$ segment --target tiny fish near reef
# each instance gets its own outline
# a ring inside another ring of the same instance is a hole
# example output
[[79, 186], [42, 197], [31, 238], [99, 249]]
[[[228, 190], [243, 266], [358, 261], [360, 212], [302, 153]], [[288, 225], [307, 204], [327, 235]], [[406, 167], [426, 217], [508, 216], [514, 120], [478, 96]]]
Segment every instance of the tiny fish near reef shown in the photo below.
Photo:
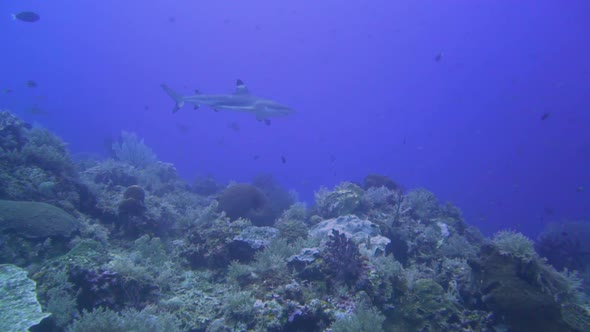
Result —
[[24, 11], [17, 14], [12, 14], [13, 19], [15, 20], [19, 20], [25, 22], [30, 22], [28, 23], [36, 22], [41, 18], [38, 14], [31, 11]]

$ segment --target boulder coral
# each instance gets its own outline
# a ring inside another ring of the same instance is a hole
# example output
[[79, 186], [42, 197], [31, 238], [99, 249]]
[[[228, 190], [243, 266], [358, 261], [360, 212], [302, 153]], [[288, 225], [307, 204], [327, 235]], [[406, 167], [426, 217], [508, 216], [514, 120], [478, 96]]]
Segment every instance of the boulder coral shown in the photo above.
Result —
[[0, 200], [0, 231], [8, 230], [14, 232], [23, 237], [28, 238], [43, 238], [59, 236], [68, 237], [79, 227], [79, 221], [60, 208], [45, 203], [17, 201]]
[[252, 185], [244, 183], [241, 183], [232, 185], [224, 190], [218, 198], [219, 203], [218, 210], [226, 213], [230, 220], [236, 220], [240, 218], [248, 219], [256, 226], [271, 226], [274, 222], [274, 218], [269, 200], [260, 189]]

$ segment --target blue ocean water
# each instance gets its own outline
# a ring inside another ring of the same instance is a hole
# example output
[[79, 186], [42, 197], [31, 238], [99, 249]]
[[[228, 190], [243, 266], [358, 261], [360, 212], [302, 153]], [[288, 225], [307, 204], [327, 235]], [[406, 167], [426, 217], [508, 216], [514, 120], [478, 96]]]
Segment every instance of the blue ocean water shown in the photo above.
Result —
[[[463, 210], [465, 220], [489, 234], [505, 227], [534, 235], [551, 221], [588, 219], [590, 212], [590, 36], [590, 4], [586, 1], [477, 1], [266, 1], [103, 1], [96, 3], [65, 1], [26, 1], [4, 1], [0, 6], [1, 78], [0, 109], [9, 109], [26, 120], [52, 130], [69, 143], [72, 153], [107, 153], [103, 145], [124, 130], [138, 133], [163, 161], [173, 163], [183, 177], [189, 181], [197, 175], [210, 175], [220, 181], [250, 181], [256, 174], [271, 173], [284, 187], [296, 190], [303, 201], [313, 202], [313, 193], [322, 186], [331, 187], [342, 181], [360, 181], [367, 173], [383, 173], [408, 188], [424, 187]], [[298, 113], [263, 124], [250, 114], [187, 107], [172, 115], [173, 101], [159, 88], [162, 82], [183, 93], [232, 93], [236, 79], [242, 79], [252, 92], [293, 107]], [[42, 18], [35, 24], [11, 20], [10, 14], [25, 10], [37, 12]], [[35, 80], [37, 87], [27, 87], [27, 80]]]

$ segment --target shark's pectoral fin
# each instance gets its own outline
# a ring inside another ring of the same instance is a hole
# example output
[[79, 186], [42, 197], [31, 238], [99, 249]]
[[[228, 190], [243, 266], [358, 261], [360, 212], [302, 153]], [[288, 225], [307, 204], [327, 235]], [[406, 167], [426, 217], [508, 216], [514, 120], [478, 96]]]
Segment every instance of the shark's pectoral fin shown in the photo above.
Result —
[[260, 122], [264, 122], [266, 125], [270, 125], [271, 124], [271, 120], [268, 118], [263, 117], [265, 116], [258, 114], [260, 115], [256, 115], [256, 119]]
[[175, 113], [179, 111], [184, 105], [184, 101], [178, 101], [175, 105], [172, 111], [172, 113]]

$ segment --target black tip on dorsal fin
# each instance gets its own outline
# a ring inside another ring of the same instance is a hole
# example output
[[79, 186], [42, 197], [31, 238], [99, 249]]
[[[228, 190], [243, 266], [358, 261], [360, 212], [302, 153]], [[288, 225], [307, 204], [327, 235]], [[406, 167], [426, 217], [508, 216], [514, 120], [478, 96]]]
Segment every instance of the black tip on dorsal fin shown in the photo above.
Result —
[[196, 95], [200, 94], [200, 91], [198, 89], [194, 89], [196, 90], [194, 91]]
[[237, 79], [236, 82], [236, 86], [244, 86], [244, 84], [242, 80], [241, 79]]

